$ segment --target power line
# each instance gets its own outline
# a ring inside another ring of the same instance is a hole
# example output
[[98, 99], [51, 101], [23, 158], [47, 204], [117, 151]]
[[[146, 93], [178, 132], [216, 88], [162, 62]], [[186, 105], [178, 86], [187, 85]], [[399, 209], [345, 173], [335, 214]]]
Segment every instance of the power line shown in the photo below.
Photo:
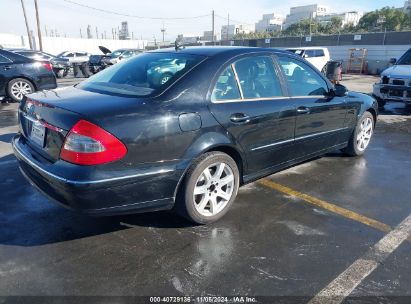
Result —
[[231, 24], [231, 22], [245, 25], [254, 25], [254, 23], [250, 23], [229, 18], [215, 14], [215, 16], [226, 21], [229, 21]]
[[151, 17], [134, 15], [126, 14], [108, 10], [103, 9], [83, 4], [70, 0], [62, 0], [64, 1], [75, 5], [93, 10], [115, 15], [126, 17], [141, 19], [160, 20], [179, 20], [196, 19], [208, 17], [210, 16], [210, 14], [204, 15], [195, 16], [187, 17]]

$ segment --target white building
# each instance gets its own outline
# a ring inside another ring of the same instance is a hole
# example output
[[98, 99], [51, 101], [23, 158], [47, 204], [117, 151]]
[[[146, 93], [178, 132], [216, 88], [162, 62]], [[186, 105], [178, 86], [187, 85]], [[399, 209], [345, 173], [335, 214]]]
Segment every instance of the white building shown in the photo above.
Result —
[[[201, 41], [213, 41], [213, 35], [212, 31], [204, 31], [202, 37], [200, 37]], [[219, 39], [219, 33], [215, 32], [214, 35], [214, 41], [218, 41]]]
[[411, 0], [406, 0], [408, 1], [405, 1], [403, 9], [405, 13], [410, 14], [411, 14]]
[[361, 18], [362, 18], [364, 14], [365, 13], [356, 11], [350, 11], [352, 12], [337, 13], [329, 14], [322, 16], [317, 16], [316, 20], [323, 25], [326, 25], [327, 23], [331, 23], [332, 18], [336, 17], [341, 19], [342, 21], [342, 27], [349, 25], [357, 26]]
[[241, 25], [232, 24], [228, 25], [223, 25], [221, 29], [221, 39], [223, 40], [227, 40], [231, 39], [237, 34], [247, 34], [251, 33], [255, 31], [255, 26], [253, 25]]
[[177, 37], [177, 39], [180, 43], [185, 44], [197, 44], [200, 40], [200, 36], [198, 36], [194, 34], [179, 34]]
[[284, 21], [284, 17], [280, 15], [272, 13], [273, 14], [265, 14], [263, 15], [261, 20], [258, 21], [255, 25], [255, 31], [258, 32], [270, 32], [281, 31]]
[[305, 19], [315, 19], [318, 17], [326, 15], [330, 12], [327, 6], [326, 6], [315, 4], [312, 5], [300, 6], [296, 7], [292, 7], [290, 10], [290, 14], [287, 15], [283, 28], [285, 29], [289, 27], [289, 26], [298, 22]]

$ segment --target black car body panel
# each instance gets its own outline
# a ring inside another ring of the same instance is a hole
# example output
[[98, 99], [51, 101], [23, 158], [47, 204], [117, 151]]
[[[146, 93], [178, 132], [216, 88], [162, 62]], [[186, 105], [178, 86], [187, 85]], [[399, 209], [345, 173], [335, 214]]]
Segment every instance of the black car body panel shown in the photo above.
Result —
[[[280, 76], [280, 84], [284, 97], [234, 102], [211, 102], [211, 94], [220, 72], [237, 60], [261, 54], [272, 57], [274, 64], [278, 55], [303, 60], [297, 56], [272, 49], [214, 47], [210, 48], [189, 48], [182, 50], [162, 50], [148, 53], [188, 54], [205, 57], [197, 65], [168, 86], [149, 95], [137, 97], [95, 92], [75, 87], [34, 94], [22, 102], [19, 109], [20, 133], [13, 139], [13, 147], [23, 173], [39, 189], [65, 206], [91, 214], [112, 214], [167, 209], [172, 208], [180, 185], [186, 171], [199, 156], [208, 151], [223, 151], [236, 160], [240, 169], [242, 183], [247, 183], [294, 164], [346, 146], [359, 118], [367, 109], [376, 116], [378, 107], [374, 99], [366, 95], [350, 92], [345, 96], [333, 96], [291, 97], [284, 76]], [[124, 143], [128, 153], [119, 161], [93, 166], [74, 165], [58, 158], [58, 152], [67, 133], [79, 119], [84, 119], [103, 128]], [[57, 127], [57, 131], [47, 129], [50, 138], [42, 148], [30, 141], [30, 130], [33, 117]], [[232, 116], [237, 113], [247, 113], [249, 119], [244, 123], [233, 123]], [[333, 86], [318, 73], [332, 92]], [[303, 114], [298, 111], [304, 106], [310, 110]], [[120, 64], [128, 64], [139, 58], [134, 58]]]
[[68, 59], [62, 58], [57, 57], [48, 53], [43, 52], [39, 51], [29, 50], [13, 50], [14, 53], [27, 57], [34, 60], [44, 61], [48, 61], [52, 64], [53, 72], [55, 73], [56, 77], [61, 76], [65, 76], [67, 75], [69, 71], [71, 66]]
[[39, 63], [41, 62], [4, 50], [0, 50], [0, 54], [1, 58], [5, 58], [8, 60], [0, 60], [0, 96], [6, 96], [8, 83], [13, 79], [18, 78], [24, 78], [30, 80], [34, 86], [36, 90], [42, 90], [53, 89], [57, 87], [56, 77], [53, 72], [48, 70]]

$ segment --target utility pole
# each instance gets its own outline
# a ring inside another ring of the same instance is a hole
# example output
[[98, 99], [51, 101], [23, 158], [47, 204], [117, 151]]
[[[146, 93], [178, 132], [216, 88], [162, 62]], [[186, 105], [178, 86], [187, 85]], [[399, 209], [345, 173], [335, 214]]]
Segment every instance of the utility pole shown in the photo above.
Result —
[[96, 39], [98, 39], [99, 38], [98, 31], [97, 25], [95, 29], [96, 29]]
[[164, 21], [161, 29], [162, 35], [162, 40], [164, 46], [165, 36], [166, 28], [164, 26]]
[[21, 0], [22, 10], [23, 8], [23, 13], [25, 21], [26, 28], [27, 32], [28, 38], [30, 49], [33, 49], [31, 36], [30, 33], [28, 22], [27, 18], [26, 13], [24, 2], [25, 1]]
[[36, 15], [37, 25], [38, 34], [39, 44], [40, 51], [43, 51], [42, 39], [41, 32], [40, 24], [39, 13], [37, 0], [34, 0], [35, 6]]
[[226, 37], [228, 42], [229, 39], [229, 35], [230, 21], [230, 16], [228, 13], [228, 17], [227, 32], [227, 33]]
[[80, 27], [80, 38], [83, 38], [82, 31]]
[[213, 9], [212, 11], [212, 40], [214, 46], [215, 44], [215, 14]]

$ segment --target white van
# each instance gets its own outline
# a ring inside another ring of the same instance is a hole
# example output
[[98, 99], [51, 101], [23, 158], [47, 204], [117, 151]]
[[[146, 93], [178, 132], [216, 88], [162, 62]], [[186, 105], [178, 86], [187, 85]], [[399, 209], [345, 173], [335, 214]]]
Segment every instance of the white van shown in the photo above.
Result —
[[326, 64], [330, 59], [330, 55], [328, 50], [327, 48], [317, 47], [303, 47], [299, 48], [290, 48], [286, 50], [294, 53], [302, 57], [312, 64], [313, 65], [320, 71], [322, 71]]

